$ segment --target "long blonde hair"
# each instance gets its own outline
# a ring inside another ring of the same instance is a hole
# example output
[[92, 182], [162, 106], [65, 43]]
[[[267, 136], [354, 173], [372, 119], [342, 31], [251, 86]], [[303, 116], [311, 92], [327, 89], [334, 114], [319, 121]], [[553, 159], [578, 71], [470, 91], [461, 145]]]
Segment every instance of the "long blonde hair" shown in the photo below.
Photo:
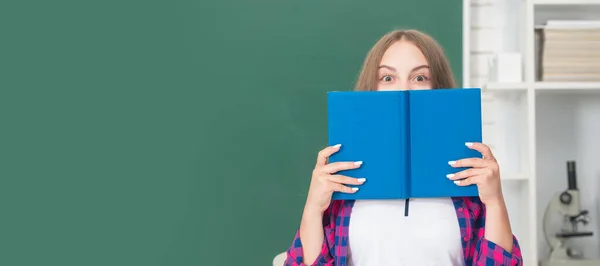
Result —
[[441, 46], [430, 36], [422, 32], [415, 30], [395, 30], [384, 35], [370, 50], [365, 59], [360, 73], [354, 89], [358, 91], [377, 91], [378, 77], [377, 77], [379, 65], [384, 54], [389, 47], [397, 41], [404, 40], [411, 42], [417, 46], [423, 53], [430, 67], [432, 86], [433, 89], [448, 88], [453, 88], [456, 86], [453, 74], [448, 61]]

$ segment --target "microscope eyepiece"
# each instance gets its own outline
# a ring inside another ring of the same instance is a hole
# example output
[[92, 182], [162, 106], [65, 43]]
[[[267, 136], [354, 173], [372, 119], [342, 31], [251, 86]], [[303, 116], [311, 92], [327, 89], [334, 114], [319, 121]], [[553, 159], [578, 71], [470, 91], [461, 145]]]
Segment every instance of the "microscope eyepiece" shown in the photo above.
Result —
[[568, 185], [568, 189], [571, 190], [577, 190], [576, 171], [576, 165], [575, 161], [567, 161], [567, 167]]

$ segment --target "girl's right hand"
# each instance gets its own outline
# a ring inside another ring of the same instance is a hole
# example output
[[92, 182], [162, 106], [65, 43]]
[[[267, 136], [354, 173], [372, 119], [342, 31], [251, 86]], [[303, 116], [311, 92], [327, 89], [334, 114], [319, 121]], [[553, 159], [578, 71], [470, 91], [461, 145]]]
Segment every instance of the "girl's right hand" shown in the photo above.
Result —
[[314, 168], [310, 185], [306, 204], [305, 208], [309, 210], [316, 211], [322, 213], [327, 209], [330, 204], [333, 192], [336, 191], [346, 193], [353, 193], [357, 191], [358, 187], [352, 188], [345, 185], [359, 185], [365, 183], [365, 178], [352, 178], [347, 176], [336, 174], [339, 171], [359, 168], [362, 163], [361, 161], [353, 162], [336, 162], [329, 164], [329, 157], [340, 149], [340, 145], [336, 145], [325, 148], [319, 152], [315, 168]]

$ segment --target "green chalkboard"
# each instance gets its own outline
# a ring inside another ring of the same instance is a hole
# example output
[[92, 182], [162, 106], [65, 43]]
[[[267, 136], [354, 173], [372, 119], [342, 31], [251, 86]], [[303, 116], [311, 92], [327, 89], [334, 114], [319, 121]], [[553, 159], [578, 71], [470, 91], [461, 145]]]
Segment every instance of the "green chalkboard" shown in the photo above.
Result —
[[39, 1], [4, 1], [0, 6], [0, 132], [0, 265], [122, 266], [255, 265], [270, 265], [272, 257], [288, 248], [298, 225], [316, 153], [326, 145], [326, 91], [351, 89], [366, 53], [380, 36], [396, 28], [417, 28], [434, 36], [446, 49], [457, 78], [461, 82], [462, 54], [462, 0], [386, 0], [362, 1], [316, 0], [289, 1], [273, 0], [199, 0]]

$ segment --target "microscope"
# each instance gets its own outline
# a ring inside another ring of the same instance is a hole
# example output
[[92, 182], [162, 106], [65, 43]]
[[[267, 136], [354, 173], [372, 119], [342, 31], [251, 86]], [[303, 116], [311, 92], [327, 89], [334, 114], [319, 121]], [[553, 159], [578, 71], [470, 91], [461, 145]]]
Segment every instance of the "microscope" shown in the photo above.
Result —
[[[578, 231], [578, 224], [588, 225], [590, 219], [586, 210], [581, 210], [580, 196], [577, 186], [575, 161], [567, 161], [568, 189], [562, 192], [557, 193], [550, 201], [544, 213], [543, 226], [544, 235], [547, 243], [550, 247], [550, 253], [546, 260], [542, 260], [540, 266], [600, 266], [600, 260], [593, 260], [585, 259], [582, 253], [567, 245], [568, 240], [575, 238], [592, 236], [593, 232]], [[569, 225], [570, 223], [570, 228], [564, 228], [558, 232], [553, 232], [550, 228], [552, 219], [550, 217], [553, 212], [562, 215], [563, 223]]]

